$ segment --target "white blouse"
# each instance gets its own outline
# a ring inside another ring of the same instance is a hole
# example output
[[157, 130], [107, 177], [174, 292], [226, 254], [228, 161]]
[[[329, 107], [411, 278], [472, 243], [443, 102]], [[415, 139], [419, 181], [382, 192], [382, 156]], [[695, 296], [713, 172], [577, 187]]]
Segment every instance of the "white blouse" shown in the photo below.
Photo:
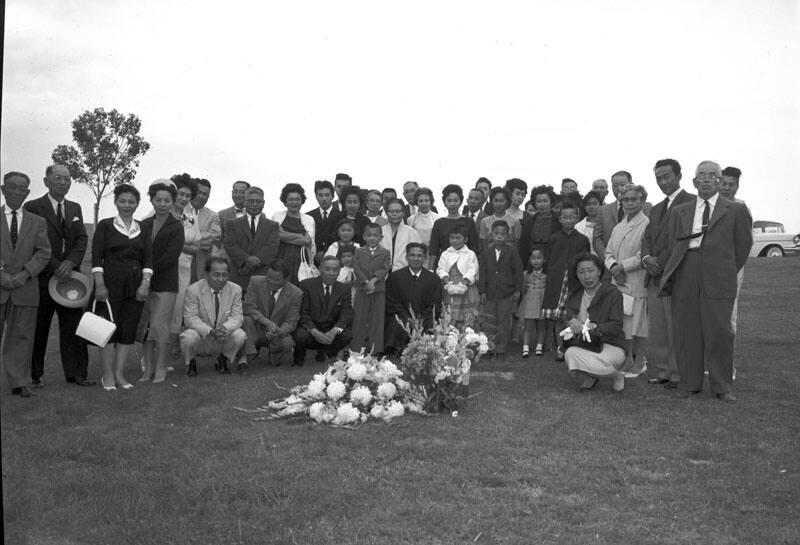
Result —
[[415, 229], [419, 234], [422, 242], [428, 246], [430, 245], [432, 229], [434, 223], [440, 216], [434, 212], [430, 211], [426, 214], [418, 211], [416, 214], [409, 216], [406, 222], [409, 226]]

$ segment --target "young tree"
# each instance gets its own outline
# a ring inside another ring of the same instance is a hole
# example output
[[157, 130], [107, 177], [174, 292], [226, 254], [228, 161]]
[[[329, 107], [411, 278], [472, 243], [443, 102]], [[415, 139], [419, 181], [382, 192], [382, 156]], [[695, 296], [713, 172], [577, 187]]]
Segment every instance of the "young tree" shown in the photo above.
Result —
[[55, 148], [51, 157], [53, 162], [67, 167], [74, 181], [88, 185], [95, 197], [94, 212], [94, 225], [98, 222], [100, 200], [104, 197], [109, 187], [122, 183], [130, 183], [134, 177], [141, 157], [147, 152], [150, 146], [138, 133], [141, 127], [141, 121], [134, 113], [126, 116], [114, 109], [108, 112], [101, 108], [97, 108], [92, 111], [86, 110], [72, 122], [73, 139], [77, 147], [70, 145], [60, 145]]

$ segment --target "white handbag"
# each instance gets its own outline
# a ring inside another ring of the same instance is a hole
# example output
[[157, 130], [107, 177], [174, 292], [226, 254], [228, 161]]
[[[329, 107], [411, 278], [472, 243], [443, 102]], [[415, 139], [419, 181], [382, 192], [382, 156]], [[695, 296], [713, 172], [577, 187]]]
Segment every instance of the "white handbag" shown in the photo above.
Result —
[[111, 337], [117, 329], [113, 321], [113, 316], [109, 301], [105, 301], [108, 311], [110, 320], [109, 320], [94, 313], [97, 301], [94, 300], [91, 313], [88, 311], [83, 314], [76, 331], [76, 335], [100, 347], [105, 347]]
[[302, 281], [309, 278], [314, 278], [319, 276], [319, 271], [313, 264], [309, 262], [307, 254], [308, 254], [307, 248], [301, 248], [301, 261], [297, 271], [298, 282]]

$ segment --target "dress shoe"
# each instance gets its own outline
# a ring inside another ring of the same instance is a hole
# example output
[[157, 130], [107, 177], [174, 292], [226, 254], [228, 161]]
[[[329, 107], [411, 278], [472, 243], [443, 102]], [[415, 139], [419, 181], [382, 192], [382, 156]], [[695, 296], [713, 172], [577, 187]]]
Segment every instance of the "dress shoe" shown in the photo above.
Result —
[[664, 378], [651, 378], [647, 380], [648, 385], [649, 384], [657, 385], [661, 384], [665, 384], [670, 382], [668, 379]]
[[237, 367], [237, 373], [243, 376], [249, 375], [248, 374], [248, 364], [246, 363], [239, 363]]
[[680, 384], [676, 381], [667, 381], [664, 385], [663, 387], [668, 390], [677, 389], [679, 385]]
[[612, 390], [615, 392], [621, 392], [624, 390], [625, 378], [624, 374], [618, 373], [612, 377]]
[[186, 376], [190, 377], [194, 377], [197, 376], [196, 360], [194, 358], [192, 359], [191, 359], [187, 367], [185, 372]]
[[716, 394], [717, 399], [718, 399], [723, 402], [727, 403], [731, 403], [736, 402], [736, 397], [731, 393], [730, 392], [726, 393]]
[[40, 378], [36, 379], [33, 379], [32, 382], [31, 388], [37, 389], [39, 388], [43, 388], [44, 386], [43, 380]]
[[12, 394], [17, 395], [22, 398], [27, 398], [31, 397], [35, 395], [31, 389], [31, 388], [24, 386], [22, 387], [12, 388]]
[[230, 372], [228, 368], [228, 362], [227, 357], [223, 355], [219, 355], [215, 364], [216, 371], [222, 374], [229, 374]]
[[594, 377], [586, 377], [579, 387], [581, 392], [585, 392], [594, 388], [598, 384], [599, 380]]
[[77, 377], [73, 377], [67, 380], [68, 382], [73, 383], [78, 386], [95, 386], [96, 382], [85, 377], [79, 376]]
[[101, 375], [100, 382], [101, 385], [105, 391], [115, 391], [116, 389], [116, 385], [114, 384], [110, 386], [106, 386], [104, 382], [103, 378]]
[[555, 361], [558, 362], [563, 362], [564, 360], [564, 353], [562, 349], [558, 348], [555, 353]]

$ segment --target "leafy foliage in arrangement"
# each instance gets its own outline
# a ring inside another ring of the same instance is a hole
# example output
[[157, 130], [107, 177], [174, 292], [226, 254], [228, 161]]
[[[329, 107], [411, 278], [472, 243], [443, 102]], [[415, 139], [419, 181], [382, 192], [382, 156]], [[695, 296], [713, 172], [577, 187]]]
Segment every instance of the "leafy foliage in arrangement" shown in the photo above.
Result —
[[100, 201], [105, 195], [110, 186], [131, 182], [135, 176], [140, 158], [149, 150], [150, 144], [139, 135], [141, 120], [134, 114], [125, 115], [114, 109], [107, 111], [101, 107], [84, 112], [72, 121], [72, 134], [75, 145], [58, 145], [50, 155], [53, 162], [67, 167], [73, 180], [89, 186], [95, 198], [94, 213], [94, 224], [98, 222], [99, 206]]
[[424, 332], [420, 320], [414, 316], [411, 324], [404, 326], [410, 337], [410, 342], [403, 352], [398, 366], [387, 358], [378, 359], [371, 355], [353, 354], [346, 360], [338, 360], [323, 373], [316, 374], [308, 384], [291, 388], [287, 397], [271, 401], [255, 412], [268, 412], [267, 416], [257, 419], [271, 419], [301, 416], [308, 417], [316, 423], [351, 428], [370, 420], [390, 421], [407, 413], [423, 414], [457, 410], [464, 397], [469, 381], [470, 367], [490, 348], [486, 336], [467, 328], [462, 331], [450, 325], [449, 312], [445, 311], [431, 332]]

